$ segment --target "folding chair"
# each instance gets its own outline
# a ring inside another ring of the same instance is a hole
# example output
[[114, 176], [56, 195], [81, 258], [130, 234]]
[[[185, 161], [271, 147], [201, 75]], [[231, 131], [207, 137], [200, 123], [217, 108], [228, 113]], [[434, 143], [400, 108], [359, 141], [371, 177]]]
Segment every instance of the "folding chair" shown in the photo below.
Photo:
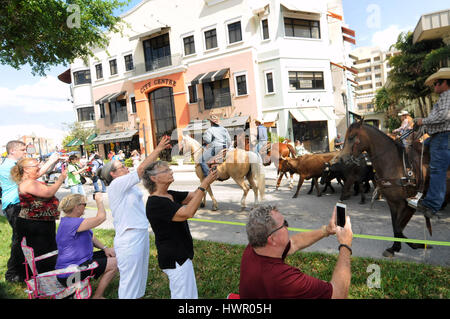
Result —
[[[36, 262], [59, 254], [57, 250], [37, 257], [35, 257], [33, 248], [27, 245], [25, 236], [22, 238], [21, 245], [25, 258], [24, 264], [26, 269], [26, 277], [25, 281], [28, 289], [25, 290], [28, 294], [29, 299], [40, 299], [44, 298], [61, 299], [74, 294], [74, 299], [86, 299], [90, 298], [92, 291], [90, 280], [93, 276], [93, 270], [99, 265], [95, 261], [87, 266], [71, 266], [64, 269], [60, 269], [38, 274], [36, 266]], [[90, 275], [82, 281], [76, 281], [68, 287], [64, 287], [57, 279], [57, 275], [66, 274], [75, 274], [75, 277], [83, 271], [91, 271]], [[30, 278], [27, 264], [32, 271], [32, 276]]]

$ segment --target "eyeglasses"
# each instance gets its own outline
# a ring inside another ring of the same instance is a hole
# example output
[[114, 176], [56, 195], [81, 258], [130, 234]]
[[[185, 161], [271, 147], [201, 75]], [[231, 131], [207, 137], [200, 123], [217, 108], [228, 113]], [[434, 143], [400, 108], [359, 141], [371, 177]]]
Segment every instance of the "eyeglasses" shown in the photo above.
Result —
[[81, 203], [77, 205], [82, 205], [86, 207], [87, 205], [87, 203]]
[[283, 224], [279, 227], [270, 232], [267, 236], [267, 238], [277, 231], [283, 228], [284, 227], [289, 227], [287, 220], [284, 220]]
[[156, 172], [155, 175], [162, 174], [163, 174], [173, 171], [169, 168], [166, 169], [161, 171]]
[[434, 82], [434, 86], [437, 86], [442, 84], [443, 82], [443, 80], [438, 80]]
[[38, 164], [32, 165], [23, 166], [24, 168], [35, 167], [39, 167], [40, 166], [39, 162]]

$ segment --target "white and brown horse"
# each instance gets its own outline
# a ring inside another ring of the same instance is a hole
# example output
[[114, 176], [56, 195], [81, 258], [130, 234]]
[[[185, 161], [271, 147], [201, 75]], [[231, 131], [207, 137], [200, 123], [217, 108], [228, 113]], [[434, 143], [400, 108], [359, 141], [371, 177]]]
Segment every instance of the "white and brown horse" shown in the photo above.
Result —
[[[253, 190], [255, 199], [254, 203], [255, 207], [259, 202], [259, 198], [262, 202], [265, 192], [265, 174], [261, 159], [256, 153], [236, 148], [227, 151], [224, 162], [217, 166], [218, 178], [221, 182], [231, 177], [242, 189], [244, 193], [241, 199], [241, 208], [243, 211], [246, 207], [245, 199], [251, 187]], [[201, 181], [205, 178], [200, 165], [203, 149], [199, 142], [189, 136], [185, 135], [179, 144], [180, 151], [184, 154], [190, 153], [194, 160], [195, 164], [195, 173]], [[218, 210], [218, 204], [214, 196], [210, 187], [206, 190], [211, 197], [213, 204], [212, 210]], [[206, 194], [204, 195], [202, 208], [206, 201]], [[250, 185], [244, 182], [246, 178]]]

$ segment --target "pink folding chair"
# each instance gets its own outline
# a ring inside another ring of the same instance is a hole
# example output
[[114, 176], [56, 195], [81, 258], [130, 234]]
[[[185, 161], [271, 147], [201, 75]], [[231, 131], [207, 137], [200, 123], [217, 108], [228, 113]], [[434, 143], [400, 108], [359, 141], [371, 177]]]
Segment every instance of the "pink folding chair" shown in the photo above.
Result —
[[[85, 267], [75, 266], [71, 266], [64, 269], [60, 269], [38, 274], [35, 263], [58, 254], [58, 250], [36, 257], [35, 258], [33, 248], [27, 245], [25, 236], [22, 238], [21, 245], [25, 258], [26, 277], [25, 281], [28, 289], [25, 290], [28, 294], [29, 299], [40, 299], [44, 298], [61, 299], [74, 294], [74, 299], [86, 299], [90, 298], [92, 291], [90, 280], [93, 276], [93, 270], [98, 267], [98, 263], [94, 261], [94, 262]], [[76, 281], [67, 287], [64, 287], [57, 279], [57, 275], [66, 274], [75, 274], [75, 277], [83, 271], [91, 271], [90, 275], [82, 281]], [[31, 270], [32, 274], [30, 277], [27, 264]]]

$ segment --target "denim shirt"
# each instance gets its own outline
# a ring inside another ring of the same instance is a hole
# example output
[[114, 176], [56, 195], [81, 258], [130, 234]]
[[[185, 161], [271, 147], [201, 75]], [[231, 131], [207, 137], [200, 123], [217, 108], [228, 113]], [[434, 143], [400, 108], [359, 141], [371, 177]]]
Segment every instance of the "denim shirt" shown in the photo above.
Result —
[[2, 189], [2, 210], [4, 210], [11, 204], [15, 204], [20, 203], [18, 189], [18, 185], [11, 179], [10, 174], [11, 168], [16, 165], [16, 161], [15, 161], [7, 157], [0, 166], [0, 185]]

